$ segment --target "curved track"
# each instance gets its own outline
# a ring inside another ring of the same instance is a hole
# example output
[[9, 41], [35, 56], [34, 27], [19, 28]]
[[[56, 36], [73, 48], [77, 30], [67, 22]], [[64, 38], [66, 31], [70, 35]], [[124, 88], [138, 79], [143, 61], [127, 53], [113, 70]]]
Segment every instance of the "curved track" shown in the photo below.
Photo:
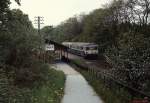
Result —
[[80, 56], [79, 56], [72, 54], [69, 53], [68, 56], [69, 59], [74, 60], [78, 60], [83, 62], [81, 63], [85, 63], [83, 64], [90, 66], [92, 68], [97, 68], [99, 70], [107, 70], [111, 68], [110, 64], [106, 62], [105, 58], [102, 56], [95, 60], [86, 59]]

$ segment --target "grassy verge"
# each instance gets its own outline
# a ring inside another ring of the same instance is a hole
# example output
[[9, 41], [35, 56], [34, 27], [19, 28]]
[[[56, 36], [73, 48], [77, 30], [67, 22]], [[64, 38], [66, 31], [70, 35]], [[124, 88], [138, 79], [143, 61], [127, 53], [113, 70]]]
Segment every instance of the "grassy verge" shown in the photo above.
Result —
[[[37, 81], [32, 83], [32, 86], [23, 86], [25, 87], [12, 85], [10, 84], [10, 80], [8, 79], [4, 76], [0, 75], [0, 103], [2, 102], [3, 103], [60, 103], [61, 100], [63, 96], [65, 80], [65, 76], [63, 72], [54, 70], [49, 68], [49, 65], [43, 65], [41, 68], [41, 74], [39, 74], [41, 79], [37, 80]], [[2, 74], [1, 72], [0, 74]]]
[[131, 97], [129, 93], [123, 89], [119, 89], [114, 87], [115, 88], [108, 88], [104, 83], [102, 80], [91, 79], [91, 75], [86, 71], [80, 70], [80, 72], [86, 79], [89, 83], [95, 90], [99, 96], [103, 99], [105, 103], [129, 103], [129, 102], [131, 99]]
[[[131, 101], [131, 97], [130, 93], [125, 90], [122, 88], [118, 88], [117, 86], [115, 87], [108, 88], [108, 86], [106, 86], [106, 82], [105, 84], [102, 79], [98, 78], [100, 79], [95, 79], [95, 77], [91, 77], [93, 76], [84, 68], [77, 67], [73, 65], [85, 78], [89, 83], [95, 90], [99, 96], [103, 99], [104, 103], [129, 103]], [[73, 61], [75, 64], [79, 65], [80, 61]]]
[[63, 96], [64, 85], [65, 81], [65, 77], [63, 73], [64, 72], [58, 71], [56, 71], [52, 69], [50, 69], [49, 74], [49, 80], [43, 85], [32, 89], [32, 95], [31, 99], [32, 103], [60, 103], [61, 100]]

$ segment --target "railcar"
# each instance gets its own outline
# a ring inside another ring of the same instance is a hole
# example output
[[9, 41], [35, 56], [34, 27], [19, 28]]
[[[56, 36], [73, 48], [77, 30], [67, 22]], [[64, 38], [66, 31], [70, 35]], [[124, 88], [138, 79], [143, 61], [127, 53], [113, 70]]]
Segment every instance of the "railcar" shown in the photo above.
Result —
[[80, 42], [63, 42], [62, 44], [68, 47], [69, 48], [69, 52], [77, 55], [82, 56], [85, 58], [97, 58], [98, 56], [98, 45], [94, 43], [90, 43]]

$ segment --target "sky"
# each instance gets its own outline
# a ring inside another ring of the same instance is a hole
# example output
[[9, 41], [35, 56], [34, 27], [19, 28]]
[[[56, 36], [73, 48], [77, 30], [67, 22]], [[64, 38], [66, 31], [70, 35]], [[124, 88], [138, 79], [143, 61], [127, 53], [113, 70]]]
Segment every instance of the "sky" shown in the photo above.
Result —
[[[101, 8], [104, 4], [109, 2], [109, 0], [21, 0], [21, 6], [19, 6], [13, 1], [15, 0], [11, 0], [12, 4], [10, 6], [11, 9], [15, 9], [17, 8], [21, 9], [24, 13], [29, 15], [30, 20], [34, 23], [34, 18], [37, 16], [42, 16], [44, 20], [44, 22], [43, 26], [50, 25], [54, 25], [54, 26], [58, 25], [62, 22], [69, 18], [70, 17], [74, 17], [72, 16], [78, 15], [82, 13], [83, 13], [87, 14], [95, 9]], [[35, 25], [34, 25], [35, 27], [37, 26]]]

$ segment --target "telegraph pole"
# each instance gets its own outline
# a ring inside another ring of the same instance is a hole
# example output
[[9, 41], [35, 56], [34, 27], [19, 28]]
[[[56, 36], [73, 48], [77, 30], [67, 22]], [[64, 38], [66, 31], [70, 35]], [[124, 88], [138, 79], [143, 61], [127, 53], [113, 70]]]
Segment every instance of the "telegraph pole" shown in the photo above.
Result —
[[[36, 19], [34, 21], [36, 22], [33, 24], [37, 24], [38, 28], [38, 33], [41, 39], [40, 42], [40, 46], [42, 43], [42, 36], [40, 32], [41, 26], [41, 24], [45, 24], [42, 22], [44, 21], [43, 18], [44, 17], [38, 16], [34, 18]], [[39, 51], [40, 55], [41, 57], [41, 51]], [[39, 48], [41, 49], [41, 45]], [[40, 58], [40, 57], [39, 56], [39, 58]]]
[[38, 17], [38, 33], [40, 36], [40, 26], [41, 20], [40, 22], [41, 19], [39, 15]]
[[39, 25], [38, 26], [38, 33], [41, 37], [40, 31], [41, 27], [41, 24], [45, 24], [42, 22], [44, 21], [43, 18], [44, 17], [38, 16], [36, 17], [35, 18], [35, 24]]

